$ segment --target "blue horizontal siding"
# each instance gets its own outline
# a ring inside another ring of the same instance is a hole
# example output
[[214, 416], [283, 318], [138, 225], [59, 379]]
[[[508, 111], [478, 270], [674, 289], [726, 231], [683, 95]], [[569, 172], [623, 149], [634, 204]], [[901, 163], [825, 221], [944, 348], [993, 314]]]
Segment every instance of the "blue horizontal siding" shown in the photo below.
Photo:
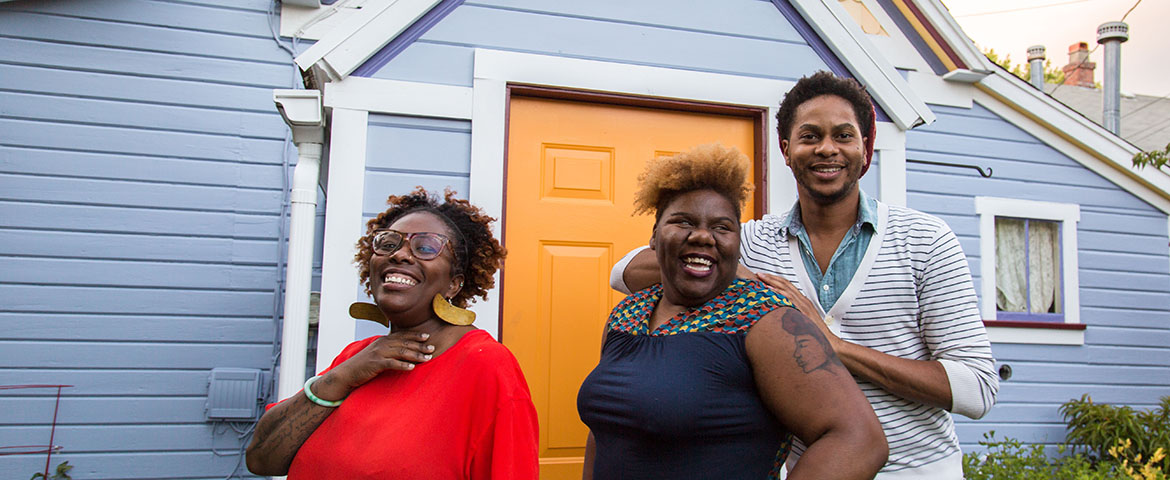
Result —
[[[994, 429], [998, 438], [1013, 437], [1024, 441], [1057, 444], [1064, 440], [1065, 426], [1058, 412], [1059, 405], [1087, 393], [1096, 401], [1148, 408], [1170, 392], [1170, 323], [1170, 271], [1166, 215], [976, 103], [969, 109], [931, 105], [939, 119], [934, 124], [911, 131], [907, 136], [908, 205], [940, 216], [956, 231], [967, 254], [978, 286], [984, 273], [979, 267], [979, 218], [974, 211], [974, 197], [987, 196], [1078, 204], [1082, 215], [1077, 227], [1081, 320], [1086, 326], [1084, 346], [993, 344], [996, 362], [1012, 366], [1013, 378], [1002, 382], [997, 406], [981, 421], [957, 418], [957, 432], [964, 449], [978, 449], [983, 433]], [[972, 170], [914, 163], [913, 159], [975, 165], [994, 169], [993, 177], [985, 180]]]
[[276, 244], [271, 240], [249, 240], [226, 238], [195, 237], [184, 235], [173, 236], [157, 235], [150, 236], [114, 233], [94, 233], [74, 231], [61, 231], [50, 233], [32, 230], [0, 228], [0, 256], [13, 257], [24, 256], [122, 260], [154, 260], [158, 261], [261, 266], [275, 266], [277, 261]]
[[[72, 398], [135, 397], [206, 397], [209, 371], [154, 368], [46, 368], [31, 367], [27, 368], [0, 368], [0, 384], [9, 385], [26, 383], [31, 379], [46, 384], [73, 385], [62, 392], [63, 397]], [[42, 389], [10, 390], [5, 393], [4, 397], [40, 397], [51, 396], [56, 392]], [[101, 422], [105, 416], [82, 410], [75, 415], [61, 419], [72, 423]], [[40, 418], [39, 423], [45, 423], [50, 419]]]
[[270, 338], [274, 334], [275, 326], [271, 317], [223, 317], [211, 315], [156, 315], [73, 313], [56, 314], [0, 312], [0, 340], [48, 340], [60, 338], [83, 339], [88, 342], [101, 341], [132, 341], [142, 339], [165, 342], [180, 342], [227, 343]]
[[0, 146], [0, 173], [77, 178], [123, 180], [172, 184], [229, 187], [239, 187], [249, 189], [282, 189], [281, 166], [277, 164], [258, 164], [229, 161], [198, 160], [120, 153], [107, 153], [61, 150], [51, 146], [33, 148]]
[[7, 354], [0, 360], [0, 367], [9, 368], [140, 368], [145, 365], [157, 368], [204, 370], [206, 383], [206, 370], [219, 367], [237, 367], [241, 365], [264, 365], [270, 362], [272, 354], [271, 339], [255, 339], [269, 343], [243, 344], [197, 344], [180, 342], [78, 342], [65, 340], [57, 341], [0, 341], [0, 346]]
[[462, 121], [407, 117], [375, 114], [370, 116], [367, 144], [366, 176], [363, 203], [363, 216], [370, 218], [385, 210], [388, 196], [404, 194], [421, 185], [429, 191], [441, 195], [445, 188], [454, 189], [462, 199], [468, 195], [470, 162], [470, 122]]
[[[220, 367], [272, 369], [273, 357], [275, 290], [281, 282], [278, 264], [286, 172], [281, 164], [296, 153], [286, 142], [288, 131], [272, 104], [272, 88], [288, 88], [299, 82], [290, 58], [271, 38], [267, 0], [0, 2], [0, 151], [0, 353], [0, 384], [65, 383], [55, 443], [65, 448], [52, 461], [71, 461], [74, 478], [224, 478], [236, 467], [240, 457], [215, 454], [238, 452], [242, 441], [232, 430], [204, 422], [209, 369]], [[53, 402], [52, 390], [17, 390], [0, 397], [0, 445], [46, 443]], [[43, 468], [44, 455], [5, 457], [3, 470], [27, 477]]]
[[[151, 398], [127, 396], [123, 397], [66, 397], [62, 399], [58, 415], [67, 418], [81, 418], [83, 423], [70, 422], [69, 425], [165, 424], [200, 423], [204, 421], [206, 398], [201, 396], [183, 397], [159, 397]], [[17, 398], [0, 398], [0, 425], [39, 425], [43, 430], [43, 419], [52, 417], [55, 402], [43, 397], [21, 397]], [[78, 415], [87, 411], [101, 411], [105, 414], [101, 418]]]
[[[239, 460], [231, 449], [221, 446], [218, 455], [209, 450], [199, 451], [175, 451], [137, 452], [127, 453], [111, 451], [91, 453], [68, 453], [53, 455], [53, 464], [68, 460], [75, 468], [69, 473], [76, 479], [158, 479], [221, 480], [236, 467]], [[22, 472], [19, 478], [30, 477], [32, 473], [44, 471], [45, 455], [22, 455], [5, 457], [5, 469], [14, 472]], [[221, 476], [200, 475], [201, 472], [224, 472]], [[224, 435], [235, 437], [235, 432], [221, 434], [221, 439]], [[202, 436], [210, 436], [211, 432], [207, 431]]]
[[692, 70], [791, 80], [828, 67], [773, 5], [768, 2], [741, 0], [732, 5], [726, 3], [624, 2], [611, 0], [602, 2], [465, 2], [372, 76], [382, 78], [460, 85], [471, 85], [472, 59], [471, 50], [477, 47]]
[[[240, 86], [209, 83], [181, 78], [158, 78], [124, 74], [69, 70], [57, 68], [6, 64], [0, 64], [0, 78], [5, 78], [0, 91], [7, 91], [52, 94], [80, 98], [112, 99], [164, 105], [175, 105], [236, 110], [244, 112], [270, 113], [273, 107], [270, 88], [263, 86]], [[176, 95], [175, 91], [181, 91], [182, 95]]]
[[252, 214], [221, 212], [191, 211], [125, 207], [14, 202], [0, 200], [0, 209], [6, 214], [0, 217], [0, 228], [14, 229], [32, 229], [50, 231], [77, 231], [99, 233], [137, 233], [147, 235], [185, 235], [210, 238], [230, 238], [247, 240], [276, 239], [279, 219], [274, 213]]

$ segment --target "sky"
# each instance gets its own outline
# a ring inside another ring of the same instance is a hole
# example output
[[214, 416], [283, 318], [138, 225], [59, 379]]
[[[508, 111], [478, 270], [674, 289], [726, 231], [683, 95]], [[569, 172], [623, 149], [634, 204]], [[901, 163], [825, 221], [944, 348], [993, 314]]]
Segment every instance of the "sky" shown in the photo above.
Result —
[[[1058, 68], [1068, 63], [1068, 47], [1079, 41], [1088, 42], [1090, 50], [1096, 46], [1096, 29], [1101, 23], [1120, 20], [1132, 6], [1138, 5], [1124, 20], [1129, 26], [1130, 40], [1122, 44], [1121, 91], [1130, 93], [1161, 97], [1170, 94], [1170, 29], [1166, 22], [1170, 17], [1170, 0], [1059, 0], [942, 0], [965, 32], [982, 50], [993, 49], [1000, 57], [1009, 54], [1013, 63], [1021, 64], [1027, 61], [1026, 48], [1032, 45], [1045, 45], [1051, 65]], [[1090, 60], [1097, 63], [1095, 78], [1099, 83], [1102, 79], [1104, 47], [1100, 47], [1091, 54]]]

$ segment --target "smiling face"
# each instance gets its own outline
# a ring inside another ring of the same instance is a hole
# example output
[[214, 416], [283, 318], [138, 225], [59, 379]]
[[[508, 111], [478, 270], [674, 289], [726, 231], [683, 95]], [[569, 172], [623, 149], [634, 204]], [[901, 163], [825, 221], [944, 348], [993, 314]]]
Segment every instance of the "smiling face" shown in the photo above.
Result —
[[795, 108], [793, 127], [787, 139], [781, 140], [782, 152], [796, 179], [800, 197], [824, 205], [831, 204], [842, 200], [857, 192], [859, 179], [865, 162], [865, 138], [861, 136], [861, 130], [851, 104], [841, 97], [834, 95], [822, 95], [813, 98]]
[[729, 199], [711, 190], [697, 190], [678, 195], [663, 208], [650, 242], [662, 271], [664, 297], [673, 304], [690, 307], [702, 305], [722, 292], [735, 278], [739, 255], [740, 230], [735, 208]]
[[[462, 282], [462, 275], [452, 276], [453, 255], [450, 248], [443, 248], [438, 257], [428, 260], [417, 259], [409, 245], [405, 244], [390, 255], [373, 254], [370, 260], [370, 285], [375, 302], [395, 329], [415, 326], [433, 318], [431, 304], [436, 293], [448, 297], [457, 292]], [[455, 236], [443, 220], [428, 212], [415, 212], [403, 216], [387, 227], [403, 233], [429, 232], [439, 233], [451, 238]]]

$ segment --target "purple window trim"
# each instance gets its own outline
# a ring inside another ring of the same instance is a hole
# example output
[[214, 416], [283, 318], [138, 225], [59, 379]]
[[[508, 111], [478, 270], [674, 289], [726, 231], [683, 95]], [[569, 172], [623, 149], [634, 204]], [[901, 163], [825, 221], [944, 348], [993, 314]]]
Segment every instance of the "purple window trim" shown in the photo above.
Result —
[[443, 0], [411, 25], [389, 43], [372, 56], [352, 73], [353, 76], [368, 77], [373, 75], [394, 58], [417, 40], [431, 28], [438, 23], [456, 8], [464, 3], [464, 0]]
[[[996, 314], [997, 320], [1003, 321], [1044, 324], [1049, 323], [1064, 323], [1065, 319], [1064, 313], [1031, 313], [1030, 283], [1030, 224], [1033, 219], [1002, 216], [997, 216], [994, 218], [1012, 218], [1024, 221], [1025, 233], [1024, 245], [1025, 249], [1025, 255], [1024, 259], [1026, 280], [1026, 304], [1024, 312], [1012, 312], [997, 310]], [[1060, 276], [1061, 300], [1065, 298], [1064, 289], [1065, 285], [1063, 264], [1064, 253], [1063, 248], [1058, 249], [1059, 256], [1057, 260], [1061, 265]], [[1058, 244], [1063, 246], [1063, 222], [1050, 220], [1041, 220], [1037, 219], [1034, 221], [1043, 221], [1057, 224]], [[1065, 310], [1063, 303], [1061, 311]]]

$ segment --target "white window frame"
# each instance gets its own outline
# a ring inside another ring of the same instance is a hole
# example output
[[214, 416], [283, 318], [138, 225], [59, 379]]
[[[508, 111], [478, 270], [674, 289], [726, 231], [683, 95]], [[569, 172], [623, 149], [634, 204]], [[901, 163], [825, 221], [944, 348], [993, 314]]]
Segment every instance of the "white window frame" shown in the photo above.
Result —
[[[996, 246], [995, 217], [1007, 217], [1060, 222], [1064, 324], [1080, 324], [1077, 230], [1080, 214], [1079, 205], [1075, 204], [980, 196], [975, 198], [975, 209], [980, 221], [980, 256], [981, 280], [980, 311], [985, 320], [997, 319], [996, 300]], [[1004, 327], [989, 325], [987, 329], [989, 337], [993, 343], [1011, 343], [1077, 345], [1084, 345], [1084, 330], [1055, 329], [1039, 327], [1034, 328]]]

